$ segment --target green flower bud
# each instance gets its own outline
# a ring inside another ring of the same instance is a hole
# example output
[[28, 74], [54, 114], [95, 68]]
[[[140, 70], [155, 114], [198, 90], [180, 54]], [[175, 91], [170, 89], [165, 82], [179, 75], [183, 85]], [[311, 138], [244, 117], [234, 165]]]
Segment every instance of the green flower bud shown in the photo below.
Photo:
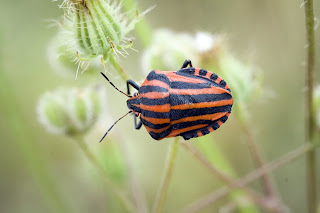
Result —
[[131, 47], [132, 43], [130, 39], [125, 36], [132, 30], [141, 16], [135, 14], [121, 13], [121, 5], [112, 4], [108, 1], [102, 0], [65, 0], [60, 7], [65, 9], [63, 29], [65, 30], [64, 34], [72, 35], [68, 43], [72, 46], [70, 50], [80, 61], [88, 61], [102, 55], [104, 60], [107, 60], [110, 53], [120, 54], [122, 55], [126, 53], [125, 48]]
[[37, 110], [39, 121], [48, 131], [57, 134], [65, 134], [70, 136], [86, 132], [95, 122], [104, 108], [105, 104], [102, 100], [105, 100], [105, 90], [98, 87], [93, 88], [89, 87], [81, 89], [71, 88], [60, 88], [52, 92], [48, 92], [41, 96], [38, 103]]
[[93, 77], [94, 71], [98, 70], [103, 71], [103, 67], [101, 65], [101, 60], [97, 58], [90, 61], [90, 67], [89, 62], [85, 61], [81, 61], [77, 58], [75, 53], [72, 49], [69, 42], [67, 42], [66, 35], [60, 32], [57, 36], [53, 38], [49, 44], [47, 53], [49, 63], [52, 69], [62, 76], [67, 77], [75, 77], [76, 71], [80, 71], [88, 77]]
[[194, 41], [193, 37], [187, 34], [176, 34], [168, 30], [163, 29], [155, 31], [153, 35], [152, 44], [149, 48], [144, 51], [142, 58], [142, 64], [143, 70], [147, 73], [154, 69], [167, 70], [176, 70], [180, 68], [185, 59], [191, 59], [194, 64], [198, 64], [198, 54], [194, 50]]

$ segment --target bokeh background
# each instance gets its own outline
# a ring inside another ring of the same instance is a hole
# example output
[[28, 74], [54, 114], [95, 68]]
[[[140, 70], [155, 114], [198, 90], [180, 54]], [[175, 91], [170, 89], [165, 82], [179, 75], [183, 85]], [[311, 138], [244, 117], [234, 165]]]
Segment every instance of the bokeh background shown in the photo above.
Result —
[[[59, 208], [53, 208], [57, 203], [52, 197], [58, 197], [69, 212], [122, 212], [121, 208], [108, 191], [103, 189], [101, 179], [88, 162], [72, 139], [47, 133], [37, 120], [36, 107], [39, 96], [60, 86], [82, 86], [87, 79], [81, 77], [77, 80], [60, 76], [49, 66], [47, 55], [48, 44], [56, 32], [56, 28], [50, 28], [47, 20], [58, 18], [62, 14], [57, 2], [35, 0], [29, 1], [13, 1], [1, 1], [0, 14], [0, 131], [1, 139], [0, 170], [0, 212], [60, 212]], [[166, 0], [138, 0], [139, 7], [145, 9], [153, 5], [158, 6], [145, 17], [153, 29], [166, 28], [179, 32], [194, 33], [198, 31], [227, 34], [229, 48], [236, 57], [244, 61], [252, 61], [263, 73], [263, 91], [261, 97], [249, 105], [251, 127], [259, 146], [264, 152], [266, 161], [271, 161], [304, 143], [304, 83], [305, 41], [304, 8], [300, 8], [302, 1], [294, 0], [243, 0], [239, 1], [185, 0], [172, 1]], [[127, 117], [114, 128], [110, 136], [116, 148], [118, 140], [126, 140], [129, 162], [143, 190], [149, 207], [152, 205], [161, 179], [169, 146], [173, 140], [153, 141], [144, 128], [137, 132], [133, 127], [131, 118]], [[211, 174], [188, 153], [180, 148], [169, 190], [164, 212], [175, 212], [204, 195], [221, 187], [221, 182]], [[246, 139], [236, 119], [231, 115], [230, 120], [218, 131], [205, 137], [223, 150], [224, 155], [232, 164], [239, 177], [246, 174], [254, 169], [245, 141]], [[306, 212], [305, 162], [303, 157], [272, 173], [279, 193], [284, 203], [294, 212]], [[129, 190], [126, 172], [118, 171], [113, 164], [113, 159], [118, 159], [116, 165], [121, 164], [122, 155], [113, 153], [106, 145], [99, 144], [98, 140], [111, 123], [126, 112], [126, 98], [106, 84], [107, 91], [108, 115], [103, 128], [93, 130], [86, 139], [91, 148], [111, 156], [107, 166], [113, 180], [125, 190]], [[143, 46], [137, 38], [133, 47], [140, 52], [130, 51], [130, 56], [119, 61], [134, 80], [141, 82], [145, 76], [141, 69], [141, 56], [143, 52]], [[216, 212], [230, 201], [226, 198], [199, 212]], [[114, 83], [124, 90], [125, 84], [111, 71], [114, 77]], [[315, 13], [320, 17], [320, 2], [315, 0]], [[316, 32], [317, 43], [316, 52], [320, 52], [319, 28]], [[316, 61], [316, 69], [319, 70], [320, 60]], [[258, 183], [251, 185], [261, 191]], [[97, 71], [96, 78], [104, 82]], [[319, 150], [317, 160], [320, 166]], [[320, 76], [316, 74], [316, 82]]]

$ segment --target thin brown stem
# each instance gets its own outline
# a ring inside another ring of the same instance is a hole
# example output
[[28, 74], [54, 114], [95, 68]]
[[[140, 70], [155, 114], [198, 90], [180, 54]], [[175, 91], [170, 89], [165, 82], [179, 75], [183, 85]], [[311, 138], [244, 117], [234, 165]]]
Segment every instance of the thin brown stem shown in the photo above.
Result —
[[[247, 138], [247, 144], [256, 168], [259, 168], [264, 166], [264, 158], [262, 153], [260, 149], [258, 148], [257, 143], [251, 131], [247, 122], [246, 123], [247, 119], [242, 116], [237, 117], [240, 123], [240, 126], [242, 129]], [[262, 185], [266, 195], [270, 198], [274, 199], [278, 199], [277, 192], [276, 192], [274, 184], [270, 175], [271, 174], [265, 174], [261, 177], [262, 181]], [[245, 111], [244, 106], [242, 110], [243, 111]]]
[[285, 207], [284, 207], [273, 199], [271, 204], [271, 200], [262, 196], [261, 195], [239, 183], [231, 177], [225, 174], [213, 166], [196, 148], [191, 145], [187, 143], [181, 143], [183, 147], [193, 154], [196, 158], [216, 176], [222, 181], [228, 185], [228, 187], [233, 188], [231, 187], [241, 188], [246, 193], [249, 198], [262, 208], [266, 209], [273, 212], [285, 212]]
[[[315, 127], [314, 122], [313, 97], [313, 87], [314, 89], [313, 80], [314, 76], [315, 54], [315, 44], [314, 23], [313, 0], [306, 0], [304, 5], [305, 9], [306, 30], [307, 50], [306, 56], [307, 60], [306, 69], [306, 90], [305, 94], [306, 100], [306, 104], [305, 108], [306, 112], [306, 143], [311, 143], [311, 144], [315, 141], [314, 138]], [[308, 153], [307, 158], [306, 164], [307, 172], [307, 181], [308, 201], [309, 213], [313, 213], [316, 212], [317, 204], [317, 189], [316, 152], [313, 150]]]
[[223, 187], [220, 189], [196, 201], [191, 204], [185, 209], [184, 213], [189, 213], [198, 211], [203, 208], [207, 206], [228, 195], [229, 193], [238, 188], [242, 188], [246, 186], [254, 181], [258, 179], [263, 175], [271, 172], [287, 164], [292, 162], [298, 158], [302, 156], [308, 152], [314, 149], [314, 146], [308, 144], [300, 147], [276, 160], [264, 165], [264, 167], [258, 169], [250, 173], [244, 177], [235, 181], [237, 182], [227, 187]]
[[162, 212], [163, 207], [165, 202], [167, 193], [171, 179], [174, 168], [174, 165], [177, 154], [178, 146], [179, 146], [178, 142], [178, 138], [177, 136], [174, 140], [173, 144], [171, 145], [169, 153], [166, 167], [164, 177], [160, 186], [153, 208], [153, 213], [158, 213]]

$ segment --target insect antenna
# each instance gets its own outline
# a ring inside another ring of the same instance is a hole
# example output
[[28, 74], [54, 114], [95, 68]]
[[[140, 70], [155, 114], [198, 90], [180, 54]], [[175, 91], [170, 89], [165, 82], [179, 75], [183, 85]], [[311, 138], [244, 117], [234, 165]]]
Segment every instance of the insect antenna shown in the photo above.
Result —
[[116, 90], [130, 98], [131, 97], [133, 97], [125, 93], [116, 87], [107, 77], [104, 73], [100, 72], [104, 77]]
[[132, 113], [132, 111], [130, 111], [121, 117], [116, 121], [115, 122], [106, 132], [102, 138], [100, 139], [99, 143], [102, 142], [102, 141], [106, 136], [111, 129], [112, 129], [115, 124], [123, 118], [130, 113]]

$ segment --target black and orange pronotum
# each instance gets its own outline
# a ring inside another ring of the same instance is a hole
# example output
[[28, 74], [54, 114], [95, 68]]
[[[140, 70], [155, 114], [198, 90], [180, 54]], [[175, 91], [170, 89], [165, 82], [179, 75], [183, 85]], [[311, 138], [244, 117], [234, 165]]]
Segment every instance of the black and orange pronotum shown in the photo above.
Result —
[[[140, 129], [143, 124], [152, 138], [159, 140], [170, 137], [181, 136], [186, 140], [205, 135], [219, 128], [228, 118], [231, 112], [233, 101], [230, 88], [223, 79], [214, 73], [200, 68], [193, 68], [190, 60], [185, 60], [180, 70], [176, 71], [166, 71], [154, 70], [150, 72], [140, 87], [133, 80], [127, 80], [127, 94], [121, 91], [102, 73], [101, 73], [115, 89], [128, 96], [127, 105], [130, 111], [114, 123], [100, 140], [101, 142], [114, 125], [125, 116], [130, 113], [134, 113], [134, 124], [136, 129]], [[131, 96], [129, 86], [133, 87], [138, 91]], [[139, 122], [136, 121], [139, 117]]]

